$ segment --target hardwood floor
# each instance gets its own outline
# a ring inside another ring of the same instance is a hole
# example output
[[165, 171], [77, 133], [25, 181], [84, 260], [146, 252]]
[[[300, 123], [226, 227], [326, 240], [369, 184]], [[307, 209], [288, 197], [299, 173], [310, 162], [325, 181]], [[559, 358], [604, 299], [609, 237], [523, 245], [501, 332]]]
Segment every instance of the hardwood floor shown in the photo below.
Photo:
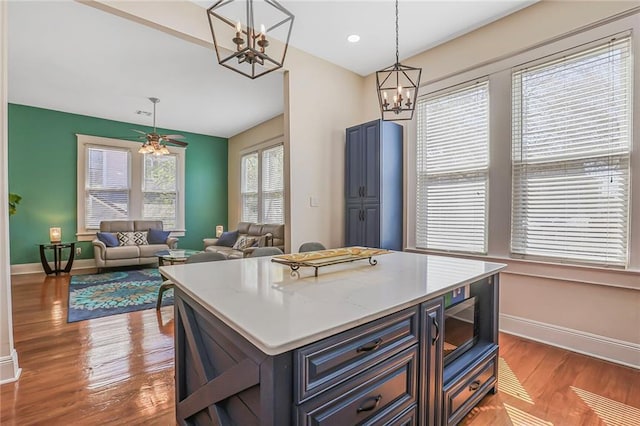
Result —
[[[22, 373], [20, 381], [0, 386], [0, 424], [5, 425], [174, 425], [173, 307], [164, 307], [157, 316], [155, 309], [68, 324], [67, 315], [68, 277], [19, 276], [12, 279], [13, 300], [14, 337]], [[500, 376], [499, 393], [487, 396], [461, 423], [472, 426], [613, 425], [627, 426], [640, 425], [640, 371], [507, 335], [500, 334]]]

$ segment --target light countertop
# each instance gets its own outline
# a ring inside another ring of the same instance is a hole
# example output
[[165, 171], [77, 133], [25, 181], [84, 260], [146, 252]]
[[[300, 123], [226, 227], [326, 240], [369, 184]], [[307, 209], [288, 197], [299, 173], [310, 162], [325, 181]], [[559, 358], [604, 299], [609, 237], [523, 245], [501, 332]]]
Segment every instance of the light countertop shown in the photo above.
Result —
[[277, 355], [385, 316], [442, 294], [455, 288], [494, 274], [505, 268], [505, 264], [402, 252], [391, 253], [374, 257], [379, 263], [373, 267], [365, 260], [319, 268], [317, 279], [312, 268], [301, 268], [298, 276], [292, 274], [288, 266], [275, 263], [266, 257], [166, 266], [160, 268], [163, 274], [168, 277], [181, 289], [214, 315], [268, 355]]

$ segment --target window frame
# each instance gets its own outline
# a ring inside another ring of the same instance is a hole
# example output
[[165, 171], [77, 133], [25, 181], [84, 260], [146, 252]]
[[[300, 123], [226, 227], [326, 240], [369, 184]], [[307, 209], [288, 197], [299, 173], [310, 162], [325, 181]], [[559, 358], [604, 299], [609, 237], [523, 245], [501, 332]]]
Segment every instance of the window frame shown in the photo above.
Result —
[[[640, 289], [637, 275], [640, 271], [640, 196], [634, 196], [640, 186], [640, 97], [637, 92], [640, 82], [640, 54], [637, 49], [640, 45], [640, 12], [587, 27], [505, 56], [498, 57], [454, 73], [447, 74], [425, 83], [419, 90], [423, 93], [431, 93], [488, 75], [490, 83], [490, 121], [491, 131], [490, 166], [488, 255], [453, 255], [467, 258], [507, 263], [512, 273], [542, 277], [557, 276], [568, 281], [586, 282], [599, 285]], [[586, 49], [591, 44], [613, 37], [622, 37], [630, 34], [632, 38], [632, 49], [634, 73], [633, 87], [637, 88], [633, 100], [634, 116], [632, 122], [633, 145], [631, 159], [631, 186], [629, 243], [629, 263], [627, 269], [611, 266], [575, 264], [552, 261], [516, 258], [510, 255], [511, 191], [511, 73], [514, 68], [537, 60], [547, 61]], [[415, 153], [416, 137], [416, 119], [406, 124], [405, 174], [406, 184], [405, 211], [405, 250], [414, 252], [438, 254], [428, 250], [416, 249], [415, 239], [416, 177], [416, 159], [408, 153]]]
[[[256, 223], [263, 223], [264, 215], [262, 191], [263, 193], [262, 164], [263, 152], [276, 147], [281, 146], [283, 151], [283, 159], [285, 156], [285, 148], [283, 138], [276, 138], [275, 140], [271, 140], [261, 144], [253, 146], [244, 150], [239, 153], [239, 159], [240, 163], [239, 170], [239, 179], [240, 187], [238, 203], [239, 221], [247, 222], [243, 216], [243, 182], [244, 178], [243, 173], [243, 160], [247, 155], [257, 154], [258, 164], [258, 181], [257, 186], [258, 190], [257, 205], [258, 211]], [[286, 206], [286, 189], [285, 178], [286, 172], [283, 167], [283, 217], [283, 223], [285, 222]]]
[[[95, 236], [97, 229], [86, 229], [85, 224], [85, 182], [87, 170], [87, 147], [101, 147], [112, 149], [124, 150], [129, 152], [129, 216], [127, 220], [142, 219], [144, 155], [137, 152], [142, 144], [136, 141], [130, 141], [80, 134], [76, 134], [77, 140], [77, 225], [76, 237], [80, 241], [91, 241]], [[175, 155], [177, 160], [176, 169], [177, 226], [173, 229], [165, 229], [171, 231], [171, 236], [185, 236], [185, 162], [186, 148], [168, 146], [171, 155]]]

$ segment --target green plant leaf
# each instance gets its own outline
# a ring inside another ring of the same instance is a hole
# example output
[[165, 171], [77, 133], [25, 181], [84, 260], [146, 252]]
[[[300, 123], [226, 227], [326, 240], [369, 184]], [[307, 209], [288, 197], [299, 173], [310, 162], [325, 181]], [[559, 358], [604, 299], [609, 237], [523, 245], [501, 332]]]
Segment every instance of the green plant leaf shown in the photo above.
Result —
[[13, 193], [9, 193], [9, 215], [14, 215], [17, 211], [17, 204], [19, 204], [22, 198], [20, 195]]

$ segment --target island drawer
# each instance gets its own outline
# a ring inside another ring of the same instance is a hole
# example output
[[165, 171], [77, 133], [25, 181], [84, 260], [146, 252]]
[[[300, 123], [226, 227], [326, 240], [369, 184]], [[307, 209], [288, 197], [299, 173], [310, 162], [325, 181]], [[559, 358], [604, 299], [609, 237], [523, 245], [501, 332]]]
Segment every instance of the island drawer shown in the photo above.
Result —
[[416, 404], [417, 396], [418, 348], [415, 346], [396, 355], [341, 385], [311, 399], [297, 408], [298, 414], [298, 426], [311, 425], [326, 426], [389, 424], [397, 418], [404, 419], [401, 415], [411, 406]]
[[490, 387], [496, 385], [498, 361], [497, 351], [493, 351], [481, 360], [451, 386], [445, 389], [444, 401], [445, 403], [445, 417], [447, 420], [447, 424], [457, 424], [461, 419], [461, 414], [465, 413], [465, 408], [471, 405], [475, 405], [487, 392]]
[[418, 308], [414, 307], [388, 316], [375, 321], [309, 345], [295, 351], [294, 358], [294, 383], [296, 404], [301, 403], [318, 394], [354, 376], [385, 359], [417, 343], [418, 339]]

